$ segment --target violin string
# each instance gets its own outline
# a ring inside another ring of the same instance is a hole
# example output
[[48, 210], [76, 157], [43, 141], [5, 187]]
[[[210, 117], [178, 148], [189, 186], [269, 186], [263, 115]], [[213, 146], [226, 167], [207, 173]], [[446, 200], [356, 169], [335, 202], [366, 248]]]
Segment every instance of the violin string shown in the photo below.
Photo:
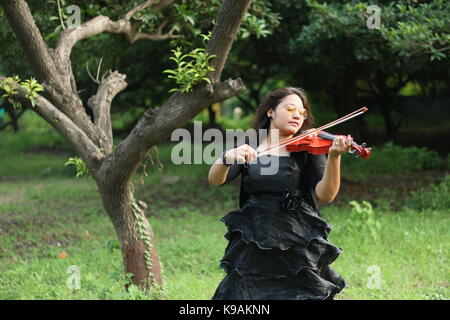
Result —
[[257, 156], [258, 157], [268, 151], [280, 148], [286, 145], [295, 141], [297, 141], [304, 138], [305, 137], [318, 131], [326, 129], [346, 121], [357, 116], [358, 116], [367, 111], [367, 107], [363, 107], [359, 109], [358, 109], [347, 115], [333, 121], [320, 127], [307, 132], [298, 136], [297, 136], [290, 138], [275, 146], [270, 147], [258, 153]]

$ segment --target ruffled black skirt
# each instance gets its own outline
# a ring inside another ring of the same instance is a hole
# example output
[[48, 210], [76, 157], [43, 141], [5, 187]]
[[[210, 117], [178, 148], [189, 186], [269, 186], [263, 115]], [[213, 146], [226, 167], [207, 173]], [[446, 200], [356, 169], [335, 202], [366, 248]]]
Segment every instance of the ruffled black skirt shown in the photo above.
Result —
[[225, 270], [226, 275], [214, 293], [212, 300], [279, 300], [332, 299], [338, 293], [347, 286], [343, 278], [329, 266], [344, 251], [327, 241], [327, 236], [333, 227], [319, 216], [312, 203], [312, 198], [304, 199], [299, 207], [295, 210], [283, 210], [280, 201], [280, 197], [264, 195], [259, 197], [252, 195], [242, 208], [231, 212], [221, 218], [229, 230], [224, 236], [229, 242], [219, 267]]

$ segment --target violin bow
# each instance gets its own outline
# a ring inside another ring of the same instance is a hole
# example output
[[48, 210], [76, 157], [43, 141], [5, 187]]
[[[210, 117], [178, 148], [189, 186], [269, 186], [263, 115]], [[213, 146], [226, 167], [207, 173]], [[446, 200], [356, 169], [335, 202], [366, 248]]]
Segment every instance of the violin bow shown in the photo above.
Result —
[[307, 132], [303, 133], [299, 135], [288, 139], [277, 145], [268, 148], [262, 151], [258, 152], [257, 157], [267, 152], [268, 151], [280, 148], [286, 145], [295, 141], [297, 141], [318, 131], [324, 130], [331, 127], [344, 122], [362, 114], [368, 110], [367, 106], [356, 110], [342, 117], [331, 122], [320, 127]]

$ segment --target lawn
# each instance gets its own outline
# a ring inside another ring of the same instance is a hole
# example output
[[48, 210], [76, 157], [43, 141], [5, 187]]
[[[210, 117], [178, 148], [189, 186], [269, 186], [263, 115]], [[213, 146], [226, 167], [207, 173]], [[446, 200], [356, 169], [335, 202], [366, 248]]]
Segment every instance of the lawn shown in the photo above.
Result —
[[[115, 232], [102, 206], [94, 181], [89, 178], [75, 178], [75, 168], [63, 165], [73, 154], [59, 137], [48, 128], [36, 132], [38, 126], [16, 134], [2, 133], [0, 147], [0, 299], [148, 299], [156, 297], [144, 294], [134, 287], [127, 293], [123, 288], [127, 280], [124, 276], [121, 255]], [[340, 194], [342, 200], [322, 208], [321, 215], [334, 226], [328, 240], [345, 250], [332, 266], [349, 284], [335, 299], [449, 299], [449, 214], [448, 195], [449, 179], [442, 179], [449, 172], [438, 165], [430, 169], [440, 172], [440, 183], [415, 183], [416, 193], [403, 192], [403, 199], [393, 199], [389, 188], [380, 188], [377, 194], [367, 190], [359, 196], [357, 205], [366, 200], [371, 204], [358, 210], [347, 201], [353, 198], [351, 192]], [[171, 144], [157, 147], [162, 166], [148, 162], [146, 175], [135, 176], [136, 198], [148, 203], [147, 216], [156, 234], [156, 244], [163, 268], [164, 286], [158, 297], [162, 299], [209, 299], [225, 274], [218, 266], [227, 243], [223, 236], [227, 229], [218, 219], [238, 206], [239, 183], [234, 183], [218, 188], [207, 184], [208, 165], [174, 165], [170, 163]], [[412, 174], [418, 175], [431, 168], [405, 168], [398, 177], [392, 174], [391, 180], [401, 183]], [[80, 276], [80, 290], [69, 289], [68, 282], [73, 275], [68, 267], [76, 265]], [[364, 176], [359, 173], [354, 180], [362, 185], [371, 178], [380, 176], [383, 166], [378, 171], [373, 168]], [[345, 171], [344, 180], [352, 181], [351, 170]], [[349, 164], [352, 170], [363, 170], [357, 166]], [[343, 160], [343, 166], [355, 159]], [[154, 149], [152, 159], [156, 160], [157, 155]], [[385, 162], [377, 160], [381, 167]]]

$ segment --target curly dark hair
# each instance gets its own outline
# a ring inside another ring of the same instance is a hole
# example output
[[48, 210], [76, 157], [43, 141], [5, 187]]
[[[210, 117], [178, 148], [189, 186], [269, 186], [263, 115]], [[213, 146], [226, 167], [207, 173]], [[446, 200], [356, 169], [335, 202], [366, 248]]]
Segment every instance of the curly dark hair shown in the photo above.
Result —
[[298, 95], [301, 99], [304, 107], [308, 113], [308, 117], [304, 121], [301, 127], [294, 135], [295, 136], [299, 135], [304, 130], [311, 129], [314, 123], [314, 119], [311, 111], [311, 107], [309, 103], [305, 93], [303, 89], [299, 87], [283, 87], [270, 92], [266, 96], [257, 109], [254, 116], [253, 121], [253, 128], [258, 132], [259, 129], [264, 129], [269, 130], [270, 126], [270, 119], [267, 115], [267, 111], [271, 108], [275, 110], [279, 104], [285, 97], [289, 95], [294, 94]]

